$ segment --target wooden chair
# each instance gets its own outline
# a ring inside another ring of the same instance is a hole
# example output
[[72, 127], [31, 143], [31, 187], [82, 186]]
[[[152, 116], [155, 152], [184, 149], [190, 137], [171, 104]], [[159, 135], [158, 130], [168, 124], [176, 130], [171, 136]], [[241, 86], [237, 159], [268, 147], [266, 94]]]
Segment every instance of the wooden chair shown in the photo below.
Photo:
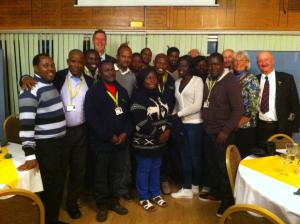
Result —
[[18, 143], [16, 144], [21, 144], [21, 141], [19, 137], [20, 124], [19, 120], [18, 115], [9, 115], [5, 120], [3, 124], [3, 130], [4, 136], [7, 140], [9, 142]]
[[226, 150], [226, 164], [228, 176], [232, 192], [234, 195], [234, 189], [235, 181], [238, 169], [239, 164], [241, 160], [241, 157], [238, 148], [234, 145], [229, 145]]
[[280, 134], [275, 134], [268, 139], [268, 141], [274, 142], [276, 145], [276, 149], [284, 149], [286, 148], [286, 144], [289, 143], [295, 144], [293, 143], [295, 143], [293, 139], [289, 136], [288, 135], [279, 133]]
[[219, 223], [222, 224], [249, 224], [285, 224], [285, 222], [283, 221], [277, 216], [268, 210], [255, 205], [239, 204], [235, 204], [237, 205], [232, 206], [225, 211], [221, 218]]
[[10, 223], [17, 224], [45, 224], [45, 212], [44, 207], [39, 197], [33, 193], [29, 191], [20, 189], [7, 189], [5, 190], [0, 190], [0, 211], [1, 223], [10, 224]]

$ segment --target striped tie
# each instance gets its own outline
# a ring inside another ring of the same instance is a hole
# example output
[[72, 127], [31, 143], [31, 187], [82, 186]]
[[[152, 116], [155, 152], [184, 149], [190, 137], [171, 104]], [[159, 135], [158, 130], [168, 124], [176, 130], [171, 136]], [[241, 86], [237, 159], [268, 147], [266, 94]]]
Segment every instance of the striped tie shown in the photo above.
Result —
[[265, 113], [269, 111], [269, 89], [270, 89], [268, 77], [266, 75], [265, 79], [265, 83], [264, 85], [263, 92], [261, 102], [260, 109], [262, 113]]

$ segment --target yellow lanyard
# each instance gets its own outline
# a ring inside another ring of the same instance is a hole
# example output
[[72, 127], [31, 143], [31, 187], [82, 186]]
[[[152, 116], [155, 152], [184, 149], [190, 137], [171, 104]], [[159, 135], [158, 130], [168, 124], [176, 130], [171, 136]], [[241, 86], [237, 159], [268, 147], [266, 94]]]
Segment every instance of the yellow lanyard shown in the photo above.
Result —
[[111, 98], [114, 102], [117, 108], [118, 106], [119, 108], [118, 99], [118, 91], [116, 92], [116, 96], [115, 97], [108, 91], [106, 91], [107, 93]]
[[166, 74], [163, 75], [163, 82], [162, 89], [160, 83], [158, 85], [159, 92], [162, 93], [164, 92], [164, 84], [166, 83], [168, 76], [167, 72]]
[[79, 84], [77, 88], [76, 87], [74, 94], [73, 92], [71, 84], [70, 77], [68, 79], [68, 89], [71, 101], [71, 105], [73, 102], [72, 102], [73, 100], [78, 94], [83, 85], [83, 78], [81, 78], [80, 84]]
[[208, 102], [213, 88], [215, 85], [217, 81], [215, 81], [209, 80], [209, 83], [208, 88], [209, 92], [207, 98], [207, 100]]

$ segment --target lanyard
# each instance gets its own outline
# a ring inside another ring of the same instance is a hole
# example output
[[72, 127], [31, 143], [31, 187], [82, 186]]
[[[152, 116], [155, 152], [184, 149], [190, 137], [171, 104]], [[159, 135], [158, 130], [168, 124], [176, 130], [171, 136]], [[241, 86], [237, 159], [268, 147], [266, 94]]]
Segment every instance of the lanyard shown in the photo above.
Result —
[[79, 92], [83, 85], [83, 79], [82, 77], [80, 83], [75, 90], [74, 94], [72, 88], [70, 78], [69, 76], [68, 81], [68, 89], [71, 100], [71, 105], [73, 100], [76, 96], [77, 96]]
[[118, 99], [118, 91], [116, 91], [116, 96], [115, 97], [110, 93], [112, 92], [106, 91], [107, 93], [111, 98], [114, 102], [117, 108], [118, 106], [119, 108]]
[[163, 76], [163, 80], [162, 84], [163, 82], [162, 89], [160, 83], [158, 85], [159, 92], [162, 93], [164, 92], [164, 86], [165, 88], [164, 84], [166, 83], [168, 76], [168, 74], [164, 74]]
[[217, 82], [218, 81], [215, 81], [209, 80], [209, 83], [208, 88], [209, 92], [207, 98], [207, 100], [208, 102], [213, 88]]

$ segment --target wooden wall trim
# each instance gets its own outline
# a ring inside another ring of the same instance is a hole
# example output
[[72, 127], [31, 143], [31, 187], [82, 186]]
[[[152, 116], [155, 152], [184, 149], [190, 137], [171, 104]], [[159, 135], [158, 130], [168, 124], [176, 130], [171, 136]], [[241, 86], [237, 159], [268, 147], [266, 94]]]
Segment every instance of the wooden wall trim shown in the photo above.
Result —
[[[300, 27], [300, 0], [260, 0], [256, 1], [250, 0], [219, 0], [219, 7], [73, 7], [74, 0], [10, 0], [8, 1], [0, 1], [0, 29], [95, 29], [100, 27], [105, 29], [124, 30], [220, 30], [293, 30], [297, 31]], [[144, 27], [138, 28], [134, 28], [130, 27], [130, 21], [139, 21], [144, 23]]]

